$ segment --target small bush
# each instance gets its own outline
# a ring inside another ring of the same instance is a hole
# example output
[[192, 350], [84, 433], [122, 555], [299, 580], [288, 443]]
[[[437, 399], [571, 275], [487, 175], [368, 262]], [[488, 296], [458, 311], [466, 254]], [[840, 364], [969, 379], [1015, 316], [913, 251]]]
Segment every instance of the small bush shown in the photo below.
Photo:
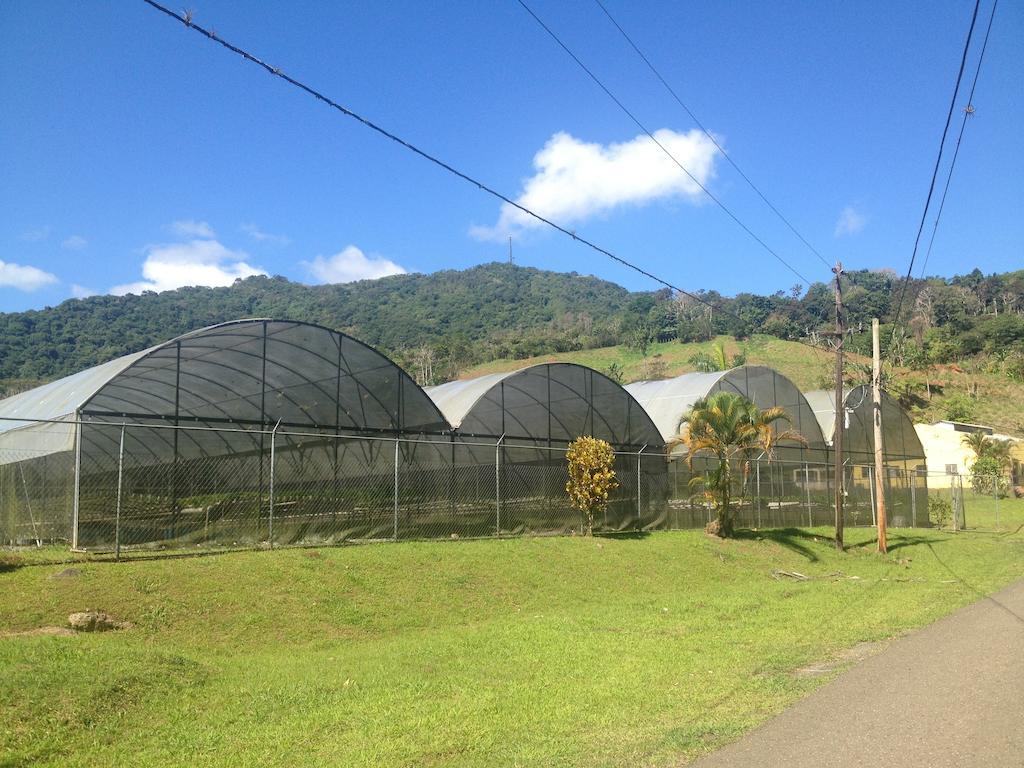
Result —
[[943, 497], [932, 497], [928, 500], [929, 514], [932, 524], [939, 528], [946, 528], [951, 524], [953, 516], [952, 506], [949, 500]]
[[614, 452], [611, 445], [607, 441], [584, 435], [572, 442], [566, 454], [570, 479], [566, 486], [572, 505], [584, 514], [583, 527], [588, 536], [592, 534], [594, 513], [604, 510], [607, 506], [609, 493], [619, 486], [613, 467], [614, 461]]
[[971, 468], [970, 484], [973, 490], [977, 493], [1002, 498], [1006, 496], [1009, 488], [1009, 482], [998, 459], [988, 455], [984, 455], [975, 460]]
[[945, 418], [950, 421], [965, 422], [970, 422], [974, 419], [976, 410], [975, 405], [970, 398], [962, 394], [954, 394], [947, 398], [943, 406]]

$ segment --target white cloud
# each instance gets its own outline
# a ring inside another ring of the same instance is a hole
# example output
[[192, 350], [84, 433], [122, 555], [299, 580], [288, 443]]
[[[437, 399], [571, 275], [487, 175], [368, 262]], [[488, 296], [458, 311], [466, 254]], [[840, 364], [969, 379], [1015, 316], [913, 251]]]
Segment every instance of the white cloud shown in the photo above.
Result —
[[82, 250], [88, 245], [88, 241], [83, 237], [79, 235], [72, 235], [64, 240], [61, 244], [62, 248], [69, 250]]
[[72, 283], [70, 287], [70, 293], [73, 298], [81, 299], [96, 295], [96, 291], [81, 285]]
[[250, 265], [244, 260], [249, 257], [244, 252], [230, 250], [215, 240], [194, 239], [186, 242], [148, 246], [145, 250], [146, 256], [142, 269], [144, 280], [112, 287], [110, 293], [117, 295], [147, 291], [160, 292], [186, 286], [230, 286], [236, 279], [268, 274], [263, 270]]
[[240, 226], [241, 231], [257, 242], [262, 242], [270, 244], [283, 246], [287, 245], [291, 242], [288, 236], [272, 234], [262, 231], [256, 224], [250, 223], [245, 223]]
[[172, 223], [170, 228], [173, 233], [181, 237], [186, 238], [195, 237], [193, 238], [214, 239], [216, 235], [212, 227], [206, 221], [184, 220], [180, 220]]
[[840, 214], [835, 227], [834, 236], [838, 237], [856, 234], [863, 230], [867, 222], [867, 217], [859, 212], [851, 206], [846, 206]]
[[40, 228], [23, 232], [20, 236], [21, 240], [29, 242], [36, 242], [44, 240], [49, 237], [51, 229], [48, 225]]
[[344, 283], [367, 279], [374, 279], [391, 275], [404, 274], [408, 271], [394, 262], [384, 258], [368, 258], [357, 246], [349, 245], [340, 252], [328, 257], [317, 256], [312, 262], [303, 262], [303, 266], [321, 283]]
[[58, 278], [53, 274], [31, 266], [17, 264], [0, 260], [0, 287], [11, 287], [23, 291], [30, 292], [51, 284], [58, 282]]
[[[658, 199], [682, 198], [697, 202], [703, 194], [699, 186], [688, 176], [645, 134], [623, 143], [605, 145], [583, 142], [564, 132], [554, 135], [534, 157], [535, 174], [525, 182], [523, 191], [516, 202], [561, 225], [582, 220], [626, 204], [639, 205]], [[685, 134], [662, 128], [654, 133], [657, 140], [704, 186], [714, 175], [714, 162], [718, 149], [702, 131], [692, 130]], [[542, 226], [540, 222], [506, 203], [502, 206], [497, 223], [492, 227], [472, 227], [469, 233], [480, 239], [501, 239], [524, 229]]]

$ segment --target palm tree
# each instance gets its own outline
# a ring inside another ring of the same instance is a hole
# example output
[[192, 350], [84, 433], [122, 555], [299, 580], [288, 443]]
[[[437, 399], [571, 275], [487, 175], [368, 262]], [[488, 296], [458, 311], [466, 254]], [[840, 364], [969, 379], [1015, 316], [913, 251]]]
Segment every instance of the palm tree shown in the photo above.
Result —
[[783, 407], [777, 406], [761, 409], [748, 400], [749, 406], [748, 417], [760, 436], [759, 446], [769, 464], [774, 459], [776, 450], [781, 442], [791, 442], [806, 446], [808, 441], [799, 431], [789, 428], [779, 429], [779, 422], [791, 423], [788, 414]]
[[724, 341], [720, 340], [711, 346], [711, 352], [701, 351], [697, 352], [689, 358], [688, 362], [701, 372], [710, 372], [723, 371], [744, 365], [746, 361], [746, 355], [742, 350], [733, 356], [731, 361], [727, 354]]
[[977, 460], [989, 454], [992, 444], [990, 438], [984, 432], [978, 431], [965, 434], [962, 438], [962, 443], [973, 451]]
[[695, 402], [690, 411], [681, 418], [677, 435], [668, 446], [683, 445], [687, 448], [687, 465], [692, 470], [694, 457], [701, 453], [717, 459], [717, 465], [704, 477], [694, 477], [690, 482], [692, 488], [702, 487], [716, 508], [716, 520], [708, 530], [722, 537], [732, 536], [734, 527], [732, 496], [733, 464], [742, 460], [747, 461], [754, 451], [761, 451], [772, 456], [779, 439], [804, 440], [790, 430], [777, 431], [776, 424], [790, 421], [783, 408], [759, 409], [744, 396], [727, 392], [716, 392]]
[[994, 438], [989, 440], [987, 445], [986, 454], [997, 461], [1002, 470], [1008, 469], [1012, 466], [1011, 441], [1007, 439], [996, 439]]
[[[788, 427], [782, 428], [780, 424], [789, 424], [789, 417], [784, 408], [778, 406], [762, 409], [750, 402], [748, 417], [760, 437], [757, 446], [745, 456], [743, 479], [743, 492], [745, 496], [750, 474], [750, 464], [752, 459], [764, 458], [770, 468], [780, 443], [793, 443], [804, 446], [808, 444], [806, 438], [796, 430]], [[761, 453], [760, 457], [754, 455], [755, 451]]]

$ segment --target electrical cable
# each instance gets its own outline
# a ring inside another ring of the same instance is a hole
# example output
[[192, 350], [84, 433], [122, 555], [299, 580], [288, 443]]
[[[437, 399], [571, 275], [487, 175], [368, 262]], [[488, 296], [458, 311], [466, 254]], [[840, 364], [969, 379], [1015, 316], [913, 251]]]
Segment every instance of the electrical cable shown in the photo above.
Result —
[[[593, 250], [671, 290], [688, 297], [710, 308], [731, 316], [744, 325], [748, 322], [731, 310], [723, 306], [714, 304], [698, 294], [682, 289], [568, 229], [538, 214], [491, 187], [382, 127], [369, 119], [345, 107], [307, 85], [287, 75], [278, 68], [267, 63], [252, 54], [220, 37], [216, 32], [204, 28], [193, 21], [191, 14], [181, 15], [153, 0], [142, 0], [148, 5], [243, 58], [257, 65], [272, 75], [307, 93], [316, 99], [367, 127], [492, 196]], [[797, 338], [796, 341], [820, 352], [822, 348]]]
[[757, 235], [728, 207], [691, 173], [614, 94], [594, 73], [523, 0], [516, 0], [538, 24], [579, 66], [593, 81], [631, 120], [645, 134], [721, 209], [767, 252], [809, 287], [812, 283], [784, 259]]
[[894, 339], [899, 322], [900, 315], [911, 276], [919, 245], [938, 175], [944, 147], [956, 102], [977, 17], [980, 4], [980, 0], [976, 0], [967, 37], [965, 42], [959, 69], [943, 132], [938, 154], [929, 187], [928, 193], [916, 237], [909, 266], [901, 290], [896, 312], [893, 317], [893, 333]]
[[973, 114], [973, 98], [984, 58], [994, 18], [998, 0], [994, 0], [990, 16], [970, 90], [954, 152], [947, 176], [940, 203], [921, 270], [918, 279], [923, 279], [934, 243], [937, 231], [943, 212], [952, 177], [956, 164], [967, 121]]
[[833, 267], [819, 252], [769, 200], [766, 196], [742, 170], [715, 137], [704, 125], [683, 101], [672, 87], [610, 12], [601, 0], [594, 1], [672, 97], [709, 139], [732, 167], [771, 210], [808, 249], [828, 268]]

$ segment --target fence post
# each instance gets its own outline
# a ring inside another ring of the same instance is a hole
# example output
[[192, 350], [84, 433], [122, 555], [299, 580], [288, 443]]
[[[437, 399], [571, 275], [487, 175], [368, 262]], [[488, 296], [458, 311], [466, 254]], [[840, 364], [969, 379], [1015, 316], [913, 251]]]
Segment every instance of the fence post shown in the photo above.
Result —
[[34, 535], [36, 542], [37, 548], [41, 548], [42, 544], [38, 529], [35, 520], [31, 505], [31, 497], [24, 474], [23, 462], [19, 462], [18, 465], [22, 483], [22, 487]]
[[809, 477], [809, 471], [807, 462], [804, 463], [805, 487], [805, 493], [808, 515], [808, 521], [809, 527], [813, 527], [813, 521], [811, 503]]
[[641, 478], [641, 469], [642, 455], [648, 446], [646, 443], [638, 452], [637, 457], [637, 514], [638, 518], [637, 523], [638, 530], [642, 530], [642, 519]]
[[272, 430], [271, 435], [270, 467], [269, 488], [269, 516], [268, 535], [270, 548], [273, 549], [274, 541], [273, 525], [274, 521], [275, 485], [276, 453], [276, 433], [281, 421], [280, 418]]
[[999, 484], [1002, 478], [997, 474], [993, 474], [993, 492], [995, 503], [995, 509], [996, 529], [997, 531], [1001, 529], [1000, 523], [999, 502]]
[[400, 438], [396, 437], [395, 441], [394, 464], [393, 493], [393, 540], [397, 541], [399, 537], [399, 472], [400, 450]]
[[961, 477], [958, 473], [955, 477], [955, 488], [952, 480], [950, 484], [950, 492], [953, 510], [953, 528], [954, 532], [958, 532], [961, 528], [961, 523], [964, 515], [963, 504], [962, 481]]
[[868, 468], [869, 480], [869, 492], [871, 504], [872, 525], [877, 527], [875, 492], [875, 487], [874, 468], [869, 466]]
[[760, 458], [759, 456], [755, 464], [756, 489], [757, 499], [757, 526], [759, 530], [762, 526], [761, 509], [761, 494], [760, 471]]
[[120, 431], [118, 462], [118, 472], [116, 502], [115, 517], [115, 560], [119, 560], [120, 556], [120, 548], [121, 542], [120, 529], [122, 502], [123, 474], [123, 466], [125, 435], [125, 424], [122, 423]]
[[495, 494], [496, 506], [496, 536], [500, 536], [501, 526], [501, 497], [500, 474], [500, 453], [502, 442], [505, 436], [503, 433], [495, 445], [495, 476], [496, 490]]
[[72, 551], [79, 550], [79, 526], [80, 504], [81, 472], [81, 447], [82, 431], [84, 424], [79, 418], [76, 422], [75, 439], [73, 506], [72, 541]]
[[918, 478], [918, 473], [915, 468], [910, 476], [911, 503], [912, 523], [912, 528], [917, 528], [916, 515], [916, 482]]

